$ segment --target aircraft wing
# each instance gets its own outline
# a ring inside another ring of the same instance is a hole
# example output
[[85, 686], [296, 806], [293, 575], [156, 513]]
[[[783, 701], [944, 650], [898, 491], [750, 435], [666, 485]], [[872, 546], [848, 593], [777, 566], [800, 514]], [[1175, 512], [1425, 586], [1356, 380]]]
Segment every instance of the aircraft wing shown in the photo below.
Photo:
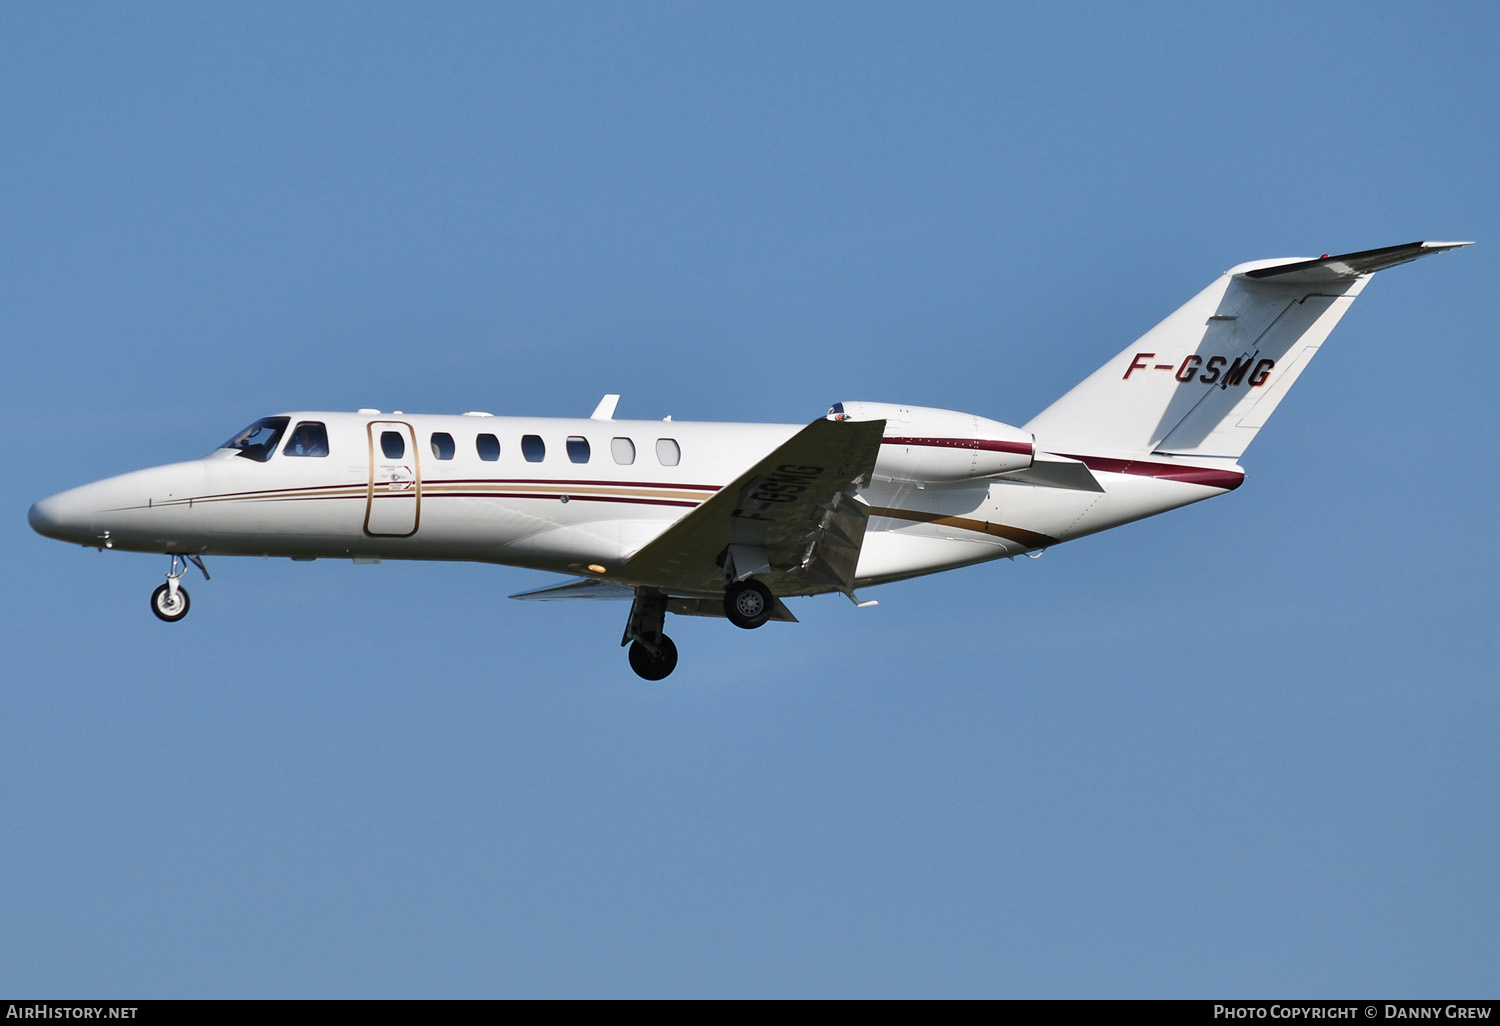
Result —
[[513, 599], [535, 601], [572, 600], [629, 600], [634, 598], [634, 589], [617, 583], [594, 578], [574, 578], [564, 582], [508, 596]]
[[884, 433], [885, 421], [842, 422], [821, 419], [810, 424], [628, 559], [619, 575], [635, 585], [658, 588], [670, 594], [721, 595], [727, 580], [755, 576], [779, 596], [852, 591], [856, 566], [868, 518], [868, 507], [855, 493], [869, 481]]
[[[626, 585], [594, 578], [574, 578], [561, 583], [509, 596], [513, 599], [533, 601], [574, 600], [634, 600], [635, 589]], [[699, 597], [667, 596], [666, 611], [674, 614], [723, 618], [725, 614], [722, 602], [717, 599], [706, 599]], [[767, 619], [788, 622], [797, 622], [796, 618], [779, 598]]]

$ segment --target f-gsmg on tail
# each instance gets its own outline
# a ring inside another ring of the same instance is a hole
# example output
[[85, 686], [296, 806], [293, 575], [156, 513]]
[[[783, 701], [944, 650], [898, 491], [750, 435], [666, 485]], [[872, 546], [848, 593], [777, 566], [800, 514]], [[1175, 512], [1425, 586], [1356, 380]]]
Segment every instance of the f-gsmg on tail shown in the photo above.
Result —
[[1468, 243], [1420, 242], [1336, 256], [1246, 263], [1231, 269], [1022, 427], [954, 411], [872, 402], [841, 402], [807, 426], [615, 420], [612, 395], [587, 419], [312, 412], [288, 412], [260, 419], [203, 458], [129, 473], [53, 495], [30, 508], [30, 523], [42, 535], [97, 548], [168, 554], [172, 568], [150, 602], [159, 619], [176, 622], [189, 611], [182, 572], [210, 555], [481, 561], [558, 571], [574, 578], [517, 599], [631, 598], [622, 642], [638, 675], [660, 680], [676, 667], [677, 650], [664, 631], [666, 613], [723, 617], [742, 629], [794, 618], [784, 599], [836, 591], [863, 605], [860, 588], [1035, 551], [1234, 490], [1243, 480], [1239, 459], [1375, 272]]

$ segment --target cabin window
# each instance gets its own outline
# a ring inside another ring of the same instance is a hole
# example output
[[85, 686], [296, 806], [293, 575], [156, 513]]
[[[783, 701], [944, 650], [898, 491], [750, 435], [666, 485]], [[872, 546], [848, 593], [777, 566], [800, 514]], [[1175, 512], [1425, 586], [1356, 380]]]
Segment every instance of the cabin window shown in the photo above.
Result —
[[545, 455], [545, 444], [539, 435], [524, 435], [521, 444], [523, 456], [526, 461], [535, 463], [544, 461]]
[[495, 434], [479, 434], [476, 439], [476, 450], [481, 460], [489, 462], [498, 461], [500, 454], [500, 444]]
[[285, 456], [316, 457], [326, 457], [329, 453], [326, 426], [320, 422], [301, 422], [294, 429], [283, 451]]
[[576, 464], [589, 463], [591, 452], [590, 444], [586, 438], [579, 436], [569, 436], [566, 442], [566, 449], [570, 461]]
[[433, 456], [439, 460], [450, 460], [454, 458], [456, 450], [455, 442], [452, 435], [444, 432], [432, 433], [430, 443]]
[[636, 453], [633, 441], [625, 437], [616, 437], [611, 440], [611, 450], [614, 461], [620, 465], [630, 465], [634, 463]]
[[239, 450], [237, 455], [258, 462], [265, 462], [270, 459], [281, 436], [290, 421], [288, 417], [268, 417], [257, 421], [219, 448]]
[[405, 440], [402, 433], [397, 431], [383, 431], [381, 435], [381, 450], [387, 459], [394, 460], [402, 458], [405, 454]]
[[656, 452], [659, 463], [664, 466], [675, 466], [680, 463], [681, 453], [678, 443], [674, 439], [665, 438], [656, 440]]

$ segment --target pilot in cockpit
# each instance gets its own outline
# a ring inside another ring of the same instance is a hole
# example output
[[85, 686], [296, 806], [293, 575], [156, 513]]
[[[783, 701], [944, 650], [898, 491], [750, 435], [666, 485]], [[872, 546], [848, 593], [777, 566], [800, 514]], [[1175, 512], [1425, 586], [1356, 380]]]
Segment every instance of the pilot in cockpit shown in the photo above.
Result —
[[303, 422], [297, 426], [283, 451], [286, 456], [305, 456], [324, 457], [328, 455], [327, 433], [324, 424], [317, 422]]

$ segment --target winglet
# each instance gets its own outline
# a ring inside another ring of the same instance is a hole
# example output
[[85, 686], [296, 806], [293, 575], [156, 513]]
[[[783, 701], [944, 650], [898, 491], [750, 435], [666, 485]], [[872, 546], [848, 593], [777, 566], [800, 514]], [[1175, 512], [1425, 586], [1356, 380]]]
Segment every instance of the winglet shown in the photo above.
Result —
[[595, 420], [608, 421], [612, 420], [620, 397], [618, 394], [605, 394], [589, 418]]

